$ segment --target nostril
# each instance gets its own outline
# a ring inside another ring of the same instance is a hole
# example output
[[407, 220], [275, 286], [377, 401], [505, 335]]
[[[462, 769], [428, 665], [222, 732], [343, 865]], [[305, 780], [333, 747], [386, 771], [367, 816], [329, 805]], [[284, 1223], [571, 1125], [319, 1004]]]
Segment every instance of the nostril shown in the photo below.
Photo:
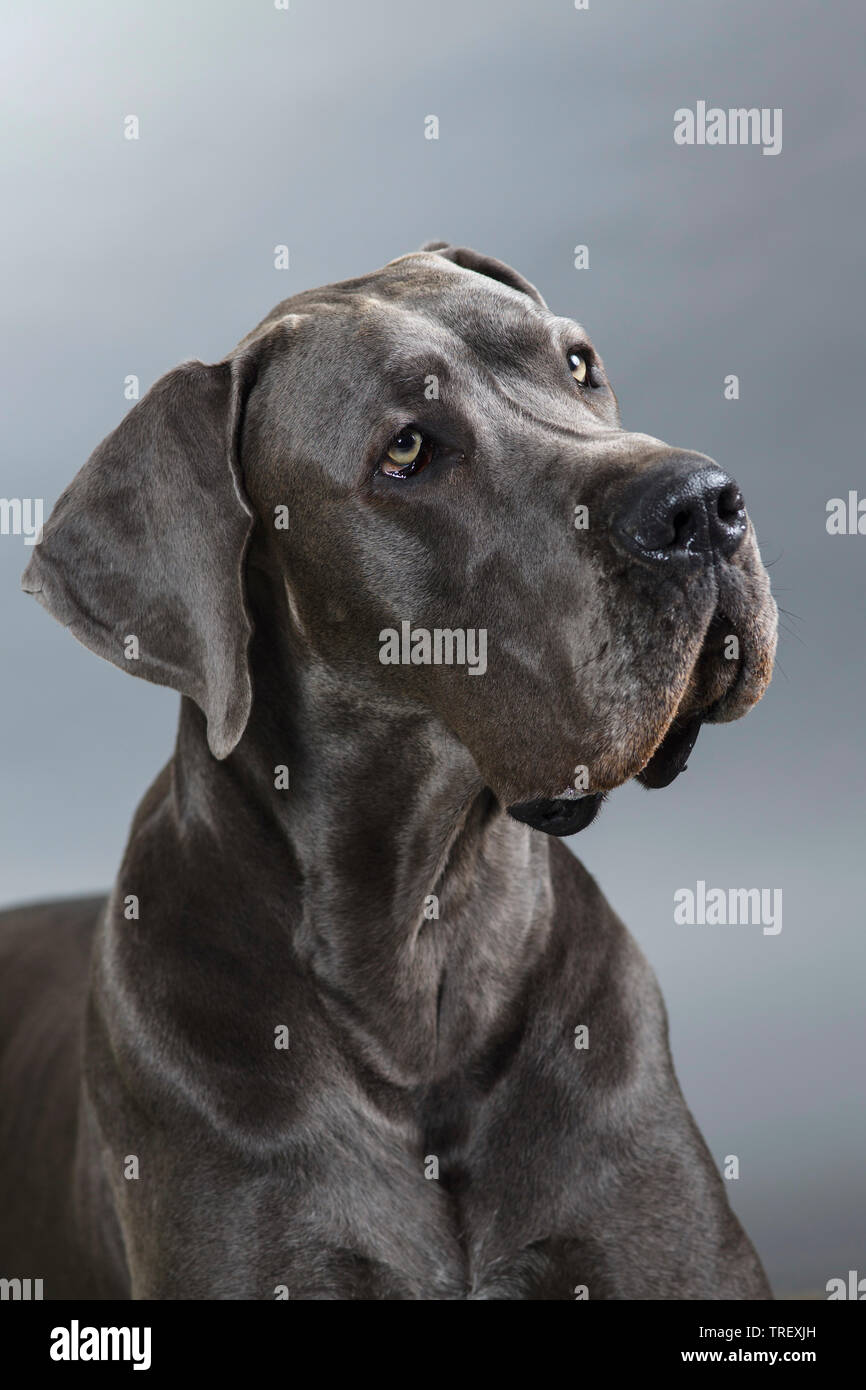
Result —
[[682, 509], [673, 516], [671, 522], [673, 530], [672, 546], [682, 546], [687, 544], [694, 534], [695, 522], [693, 511], [689, 509]]
[[718, 515], [722, 521], [733, 521], [739, 518], [744, 510], [744, 499], [738, 486], [732, 482], [721, 491], [718, 497], [717, 504]]

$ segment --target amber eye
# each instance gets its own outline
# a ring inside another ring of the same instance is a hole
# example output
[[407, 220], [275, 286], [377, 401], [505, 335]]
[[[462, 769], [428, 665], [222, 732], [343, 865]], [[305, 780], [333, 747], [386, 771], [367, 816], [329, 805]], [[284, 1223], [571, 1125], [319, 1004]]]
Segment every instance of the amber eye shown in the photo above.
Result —
[[568, 364], [572, 375], [579, 385], [585, 384], [587, 377], [587, 361], [581, 354], [572, 349], [567, 355]]
[[429, 462], [432, 455], [432, 442], [425, 439], [421, 432], [413, 427], [405, 427], [390, 443], [380, 464], [381, 471], [389, 476], [398, 477], [407, 477], [419, 471]]

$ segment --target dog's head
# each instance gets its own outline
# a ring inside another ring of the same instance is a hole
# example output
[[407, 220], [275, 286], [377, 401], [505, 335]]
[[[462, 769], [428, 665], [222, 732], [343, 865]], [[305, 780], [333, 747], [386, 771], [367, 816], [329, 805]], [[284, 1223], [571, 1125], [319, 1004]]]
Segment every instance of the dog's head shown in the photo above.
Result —
[[484, 781], [517, 818], [554, 833], [571, 833], [591, 820], [604, 792], [632, 777], [662, 787], [681, 771], [702, 722], [735, 719], [759, 699], [772, 675], [777, 612], [739, 488], [712, 460], [623, 429], [600, 356], [578, 323], [550, 312], [536, 289], [508, 266], [468, 250], [437, 243], [362, 278], [303, 293], [281, 304], [220, 364], [187, 363], [162, 378], [97, 450], [57, 503], [23, 581], [85, 644], [114, 663], [190, 696], [206, 714], [211, 751], [223, 759], [242, 738], [253, 696], [248, 654], [252, 620], [244, 583], [251, 535], [256, 563], [278, 578], [288, 626], [300, 632], [316, 659], [357, 678], [361, 689], [425, 706], [465, 745]]

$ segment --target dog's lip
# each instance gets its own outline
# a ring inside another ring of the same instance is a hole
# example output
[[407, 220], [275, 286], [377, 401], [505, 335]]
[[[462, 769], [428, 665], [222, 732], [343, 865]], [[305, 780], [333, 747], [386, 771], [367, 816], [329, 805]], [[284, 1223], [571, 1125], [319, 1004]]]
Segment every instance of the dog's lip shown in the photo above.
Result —
[[[658, 789], [670, 785], [687, 767], [689, 758], [703, 723], [716, 722], [728, 705], [734, 702], [742, 680], [743, 662], [740, 656], [729, 664], [721, 654], [724, 639], [737, 631], [739, 626], [726, 611], [718, 607], [708, 627], [703, 645], [692, 674], [692, 681], [697, 681], [687, 694], [650, 759], [635, 776], [647, 788]], [[727, 667], [731, 671], [725, 687], [719, 692], [719, 682]], [[701, 685], [705, 690], [701, 699]]]
[[661, 742], [647, 763], [637, 775], [637, 780], [649, 789], [660, 789], [671, 784], [688, 767], [688, 760], [704, 721], [702, 715], [691, 715], [683, 718], [675, 717]]
[[594, 820], [604, 799], [604, 793], [578, 793], [570, 790], [567, 794], [558, 798], [540, 799], [514, 804], [507, 807], [508, 813], [512, 818], [537, 830], [560, 837], [575, 834], [584, 829]]
[[727, 711], [737, 706], [746, 681], [747, 662], [741, 656], [737, 661], [733, 677], [727, 687], [718, 698], [713, 701], [705, 710], [702, 717], [704, 722], [710, 723], [723, 722], [728, 718]]

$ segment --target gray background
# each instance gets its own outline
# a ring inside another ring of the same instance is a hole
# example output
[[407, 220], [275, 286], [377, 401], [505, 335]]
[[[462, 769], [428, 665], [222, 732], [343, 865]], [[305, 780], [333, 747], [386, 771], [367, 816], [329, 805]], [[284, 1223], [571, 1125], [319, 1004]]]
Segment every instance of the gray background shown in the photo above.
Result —
[[[583, 320], [603, 353], [629, 426], [714, 455], [741, 482], [786, 617], [776, 678], [765, 700], [743, 723], [704, 732], [686, 777], [655, 797], [632, 785], [615, 794], [598, 823], [574, 843], [654, 962], [668, 1003], [678, 1074], [714, 1155], [738, 1154], [742, 1177], [728, 1187], [781, 1295], [823, 1290], [828, 1277], [866, 1268], [864, 1198], [862, 683], [865, 537], [828, 537], [825, 502], [862, 484], [863, 142], [857, 119], [864, 20], [859, 2], [594, 0], [583, 14], [568, 0], [338, 0], [292, 0], [288, 15], [262, 0], [67, 6], [54, 0], [11, 16], [4, 41], [3, 302], [6, 312], [3, 496], [55, 496], [124, 411], [123, 377], [136, 372], [143, 386], [184, 357], [218, 358], [280, 298], [301, 288], [361, 273], [436, 236], [471, 245], [511, 262], [541, 288], [554, 310]], [[178, 699], [94, 659], [17, 589], [29, 551], [18, 536], [0, 538], [2, 807], [0, 811], [0, 903], [108, 886], [135, 804], [171, 748]], [[771, 159], [755, 148], [676, 148], [672, 112], [703, 97], [709, 104], [784, 108], [783, 153]], [[776, 938], [755, 927], [675, 927], [672, 893], [702, 878], [711, 886], [782, 888], [785, 926]], [[290, 245], [291, 271], [273, 270], [273, 246]], [[740, 375], [741, 400], [723, 400], [723, 376]], [[121, 137], [127, 113], [141, 118], [139, 143]], [[572, 269], [574, 244], [589, 244], [590, 269]], [[439, 142], [422, 138], [427, 113], [440, 117]]]

